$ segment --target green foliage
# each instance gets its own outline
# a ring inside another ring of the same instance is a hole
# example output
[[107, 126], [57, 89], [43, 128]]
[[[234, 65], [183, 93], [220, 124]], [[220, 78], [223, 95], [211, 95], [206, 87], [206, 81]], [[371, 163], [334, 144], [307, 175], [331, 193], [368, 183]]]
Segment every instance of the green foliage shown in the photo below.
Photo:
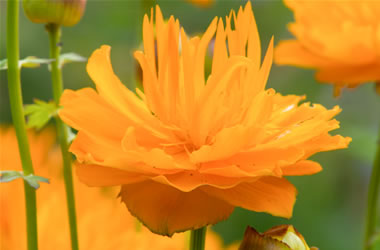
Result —
[[59, 58], [59, 67], [62, 68], [64, 64], [75, 62], [86, 62], [87, 60], [87, 58], [83, 57], [78, 54], [74, 53], [70, 52], [72, 53], [69, 53], [61, 54]]
[[[34, 56], [29, 56], [21, 60], [19, 60], [19, 68], [23, 68], [21, 67], [28, 68], [36, 68], [41, 66], [41, 64], [50, 64], [54, 59], [39, 58]], [[7, 59], [4, 59], [0, 61], [0, 70], [7, 70], [8, 66], [8, 64]]]
[[[19, 68], [36, 68], [41, 66], [41, 64], [50, 64], [55, 59], [40, 58], [33, 56], [29, 56], [21, 60], [19, 60]], [[64, 64], [75, 62], [86, 62], [87, 58], [81, 56], [81, 55], [71, 52], [69, 53], [61, 54], [59, 60], [59, 67], [62, 68]], [[0, 70], [7, 70], [8, 66], [7, 58], [2, 60], [0, 60]]]
[[21, 178], [25, 180], [30, 186], [36, 189], [38, 189], [40, 186], [40, 182], [49, 183], [49, 179], [31, 174], [25, 176], [22, 171], [12, 171], [8, 170], [6, 171], [0, 171], [1, 176], [0, 177], [0, 183], [4, 183], [12, 181], [16, 179]]
[[34, 99], [35, 104], [25, 105], [24, 113], [27, 118], [27, 127], [30, 128], [35, 128], [39, 130], [40, 129], [46, 125], [52, 117], [54, 117], [57, 113], [58, 108], [56, 106], [54, 102], [45, 102], [40, 100]]
[[66, 126], [65, 126], [67, 129], [67, 140], [69, 144], [75, 139], [76, 135], [76, 133], [74, 133], [70, 127]]

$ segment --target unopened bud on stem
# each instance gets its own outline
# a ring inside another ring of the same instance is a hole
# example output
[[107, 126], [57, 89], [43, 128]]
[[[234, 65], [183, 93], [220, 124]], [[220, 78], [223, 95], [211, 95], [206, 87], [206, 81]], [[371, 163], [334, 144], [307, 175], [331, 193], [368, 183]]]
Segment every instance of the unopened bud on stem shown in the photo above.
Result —
[[52, 23], [60, 25], [68, 26], [72, 26], [79, 22], [84, 13], [86, 2], [86, 0], [23, 0], [23, 7], [27, 17], [33, 22], [38, 23]]

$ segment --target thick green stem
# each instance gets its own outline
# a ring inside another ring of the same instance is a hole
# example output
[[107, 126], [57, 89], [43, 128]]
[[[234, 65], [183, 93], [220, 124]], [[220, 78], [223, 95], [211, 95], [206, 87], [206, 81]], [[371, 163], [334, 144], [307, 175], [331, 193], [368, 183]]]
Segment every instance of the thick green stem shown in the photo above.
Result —
[[[26, 128], [23, 109], [20, 75], [20, 70], [18, 66], [19, 56], [18, 24], [19, 10], [19, 0], [8, 0], [7, 19], [7, 46], [8, 68], [8, 84], [10, 103], [13, 123], [15, 128], [19, 151], [24, 174], [25, 175], [34, 174]], [[28, 250], [38, 250], [37, 224], [36, 205], [36, 196], [35, 189], [30, 186], [29, 184], [24, 181], [27, 227], [27, 242]]]
[[371, 239], [374, 235], [376, 231], [376, 228], [378, 216], [377, 214], [379, 193], [380, 181], [380, 129], [379, 131], [379, 135], [377, 143], [377, 150], [370, 179], [368, 194], [367, 215], [366, 223], [365, 244], [364, 249], [369, 250], [373, 249], [373, 245]]
[[[71, 157], [70, 153], [68, 151], [68, 129], [59, 117], [56, 117], [56, 121], [57, 133], [62, 155], [64, 168], [63, 169], [65, 186], [70, 229], [71, 241], [72, 250], [79, 250], [77, 229], [76, 214], [74, 192], [72, 176]], [[50, 57], [56, 60], [51, 63], [51, 72], [52, 78], [53, 94], [54, 100], [57, 106], [59, 106], [59, 102], [63, 89], [62, 74], [61, 69], [59, 65], [60, 45], [60, 40], [61, 30], [59, 25], [55, 24], [47, 24], [46, 28], [49, 34], [50, 50]]]
[[205, 246], [205, 241], [206, 231], [207, 227], [203, 227], [201, 228], [196, 230], [192, 230], [191, 232], [190, 241], [190, 250], [204, 250]]

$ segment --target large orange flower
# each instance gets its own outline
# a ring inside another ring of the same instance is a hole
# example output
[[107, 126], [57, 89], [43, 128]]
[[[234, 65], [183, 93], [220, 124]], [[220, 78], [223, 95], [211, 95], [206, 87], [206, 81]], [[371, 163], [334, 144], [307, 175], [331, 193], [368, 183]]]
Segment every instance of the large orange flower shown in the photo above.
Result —
[[[127, 249], [149, 250], [153, 249], [162, 250], [188, 250], [188, 236], [184, 234], [178, 234], [171, 238], [163, 237], [153, 234], [145, 228], [138, 227], [134, 218], [124, 212], [125, 208], [116, 198], [117, 193], [115, 189], [99, 190], [88, 187], [74, 178], [77, 209], [78, 231], [80, 249], [89, 250], [118, 250]], [[50, 185], [43, 184], [37, 192], [39, 250], [66, 250], [70, 248], [69, 228], [66, 207], [65, 193], [62, 174], [61, 154], [53, 144], [55, 137], [53, 131], [49, 129], [37, 134], [32, 131], [28, 133], [32, 151], [32, 157], [36, 173], [50, 178]], [[16, 180], [9, 183], [1, 183], [0, 188], [0, 250], [26, 250], [25, 209], [23, 197], [23, 185], [21, 180]], [[0, 128], [0, 139], [1, 143], [0, 154], [0, 170], [21, 170], [21, 164], [19, 159], [17, 143], [14, 128]], [[207, 249], [214, 250], [220, 250], [224, 248], [220, 237], [210, 230], [207, 235], [206, 244]], [[117, 220], [108, 219], [115, 215], [119, 216]], [[227, 249], [237, 249], [236, 244]]]
[[[298, 104], [304, 97], [276, 95], [274, 89], [264, 89], [272, 62], [272, 40], [262, 66], [260, 66], [261, 53], [259, 37], [249, 1], [244, 10], [240, 9], [236, 17], [234, 12], [227, 18], [225, 27], [222, 19], [215, 18], [203, 36], [189, 38], [176, 19], [172, 17], [165, 23], [159, 8], [156, 9], [155, 30], [153, 18], [145, 16], [143, 26], [144, 52], [138, 51], [134, 54], [143, 69], [144, 93], [137, 89], [137, 95], [127, 89], [113, 72], [110, 59], [110, 47], [104, 46], [94, 52], [88, 62], [87, 70], [96, 85], [97, 91], [87, 88], [76, 91], [66, 90], [62, 96], [60, 116], [65, 122], [79, 131], [70, 149], [76, 156], [79, 163], [77, 170], [80, 180], [91, 186], [108, 186], [121, 185], [121, 196], [129, 211], [154, 232], [165, 235], [213, 224], [228, 217], [236, 206], [259, 212], [266, 212], [276, 216], [291, 217], [297, 190], [283, 176], [312, 174], [321, 170], [321, 165], [306, 158], [318, 152], [346, 147], [351, 139], [337, 135], [332, 137], [328, 132], [339, 127], [338, 122], [331, 118], [340, 112], [339, 106], [329, 110], [320, 105]], [[211, 75], [204, 77], [204, 61], [208, 44], [216, 33]], [[156, 58], [154, 33], [157, 34], [157, 54]]]
[[279, 64], [288, 64], [318, 69], [316, 77], [319, 81], [333, 83], [335, 86], [335, 94], [339, 94], [341, 88], [346, 87], [355, 87], [366, 82], [380, 82], [380, 58], [379, 54], [380, 40], [380, 22], [379, 18], [380, 12], [380, 2], [371, 0], [351, 1], [323, 0], [325, 1], [283, 0], [286, 4], [294, 13], [295, 22], [289, 25], [289, 30], [296, 38], [296, 40], [289, 40], [280, 42], [275, 51], [275, 61]]

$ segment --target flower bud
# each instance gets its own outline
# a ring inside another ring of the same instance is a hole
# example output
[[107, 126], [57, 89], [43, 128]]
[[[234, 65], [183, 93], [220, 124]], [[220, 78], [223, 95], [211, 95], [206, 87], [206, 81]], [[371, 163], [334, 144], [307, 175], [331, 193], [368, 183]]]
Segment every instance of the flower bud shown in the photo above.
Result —
[[33, 22], [38, 23], [52, 23], [67, 26], [72, 26], [79, 22], [84, 13], [86, 2], [86, 0], [23, 0], [23, 7], [27, 17]]
[[251, 227], [247, 227], [243, 240], [240, 246], [239, 250], [263, 249], [280, 250], [316, 250], [319, 248], [312, 247], [310, 248], [301, 234], [291, 225], [281, 225], [272, 228], [265, 232], [261, 234]]
[[296, 250], [304, 250], [317, 249], [315, 248], [309, 248], [303, 236], [291, 225], [281, 225], [272, 228], [265, 232], [264, 235], [269, 236], [272, 238], [280, 241], [287, 244], [291, 249]]

